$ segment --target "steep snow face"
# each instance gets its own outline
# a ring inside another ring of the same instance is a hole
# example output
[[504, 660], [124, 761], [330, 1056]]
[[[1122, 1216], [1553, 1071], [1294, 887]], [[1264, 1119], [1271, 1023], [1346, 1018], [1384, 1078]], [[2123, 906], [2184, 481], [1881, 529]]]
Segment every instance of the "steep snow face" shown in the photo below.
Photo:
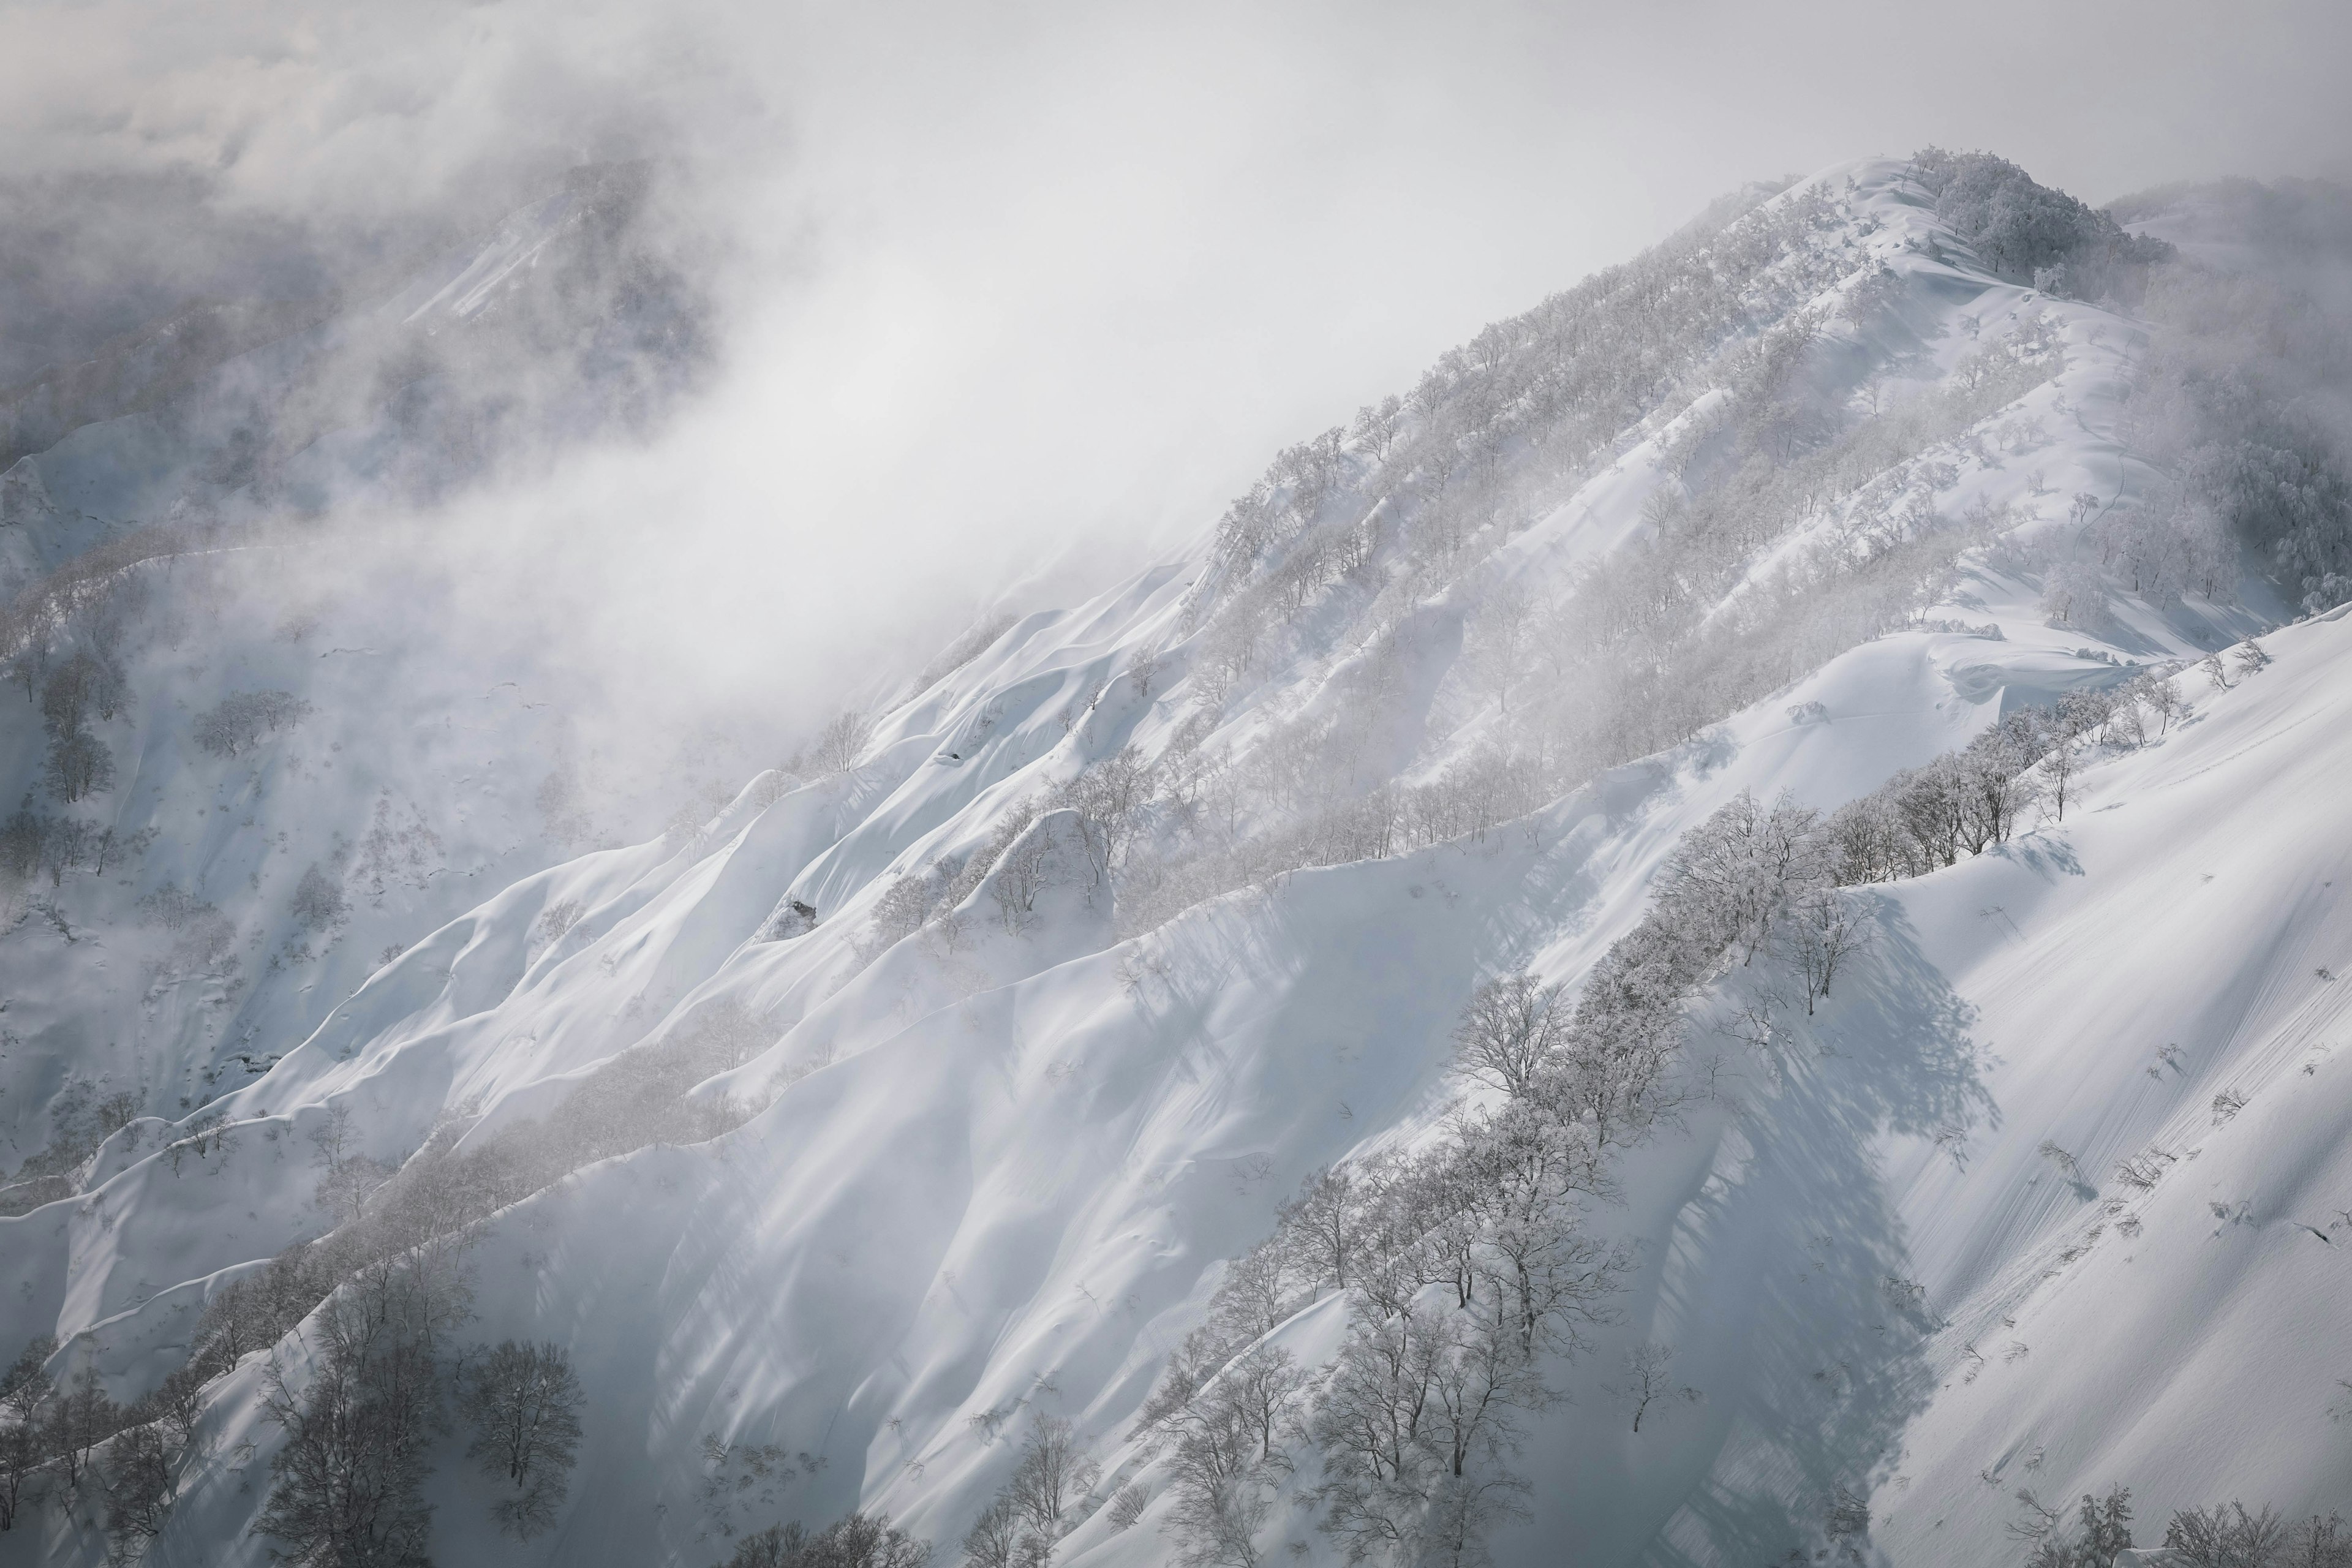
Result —
[[1948, 1321], [1880, 1498], [1883, 1542], [1895, 1562], [1986, 1562], [2000, 1552], [2001, 1501], [2021, 1486], [2052, 1501], [2125, 1484], [2139, 1494], [2144, 1518], [2231, 1496], [2274, 1500], [2289, 1515], [2340, 1508], [2346, 1498], [2338, 1338], [2352, 1161], [2342, 1136], [2352, 1085], [2342, 1054], [2352, 1003], [2340, 980], [2352, 933], [2338, 890], [2352, 872], [2352, 838], [2339, 806], [2352, 745], [2352, 626], [2341, 611], [2264, 639], [2277, 660], [2229, 691], [2202, 686], [2194, 716], [2157, 744], [2102, 767], [2066, 819], [1996, 855], [1895, 890], [1891, 906], [1964, 1005], [2001, 1128], [1949, 1157], [1914, 1140], [1889, 1147], [1885, 1167], [1933, 1308]]
[[77, 801], [58, 800], [49, 776], [63, 741], [25, 689], [47, 693], [66, 659], [30, 668], [6, 698], [16, 741], [0, 758], [0, 792], [19, 808], [6, 827], [13, 871], [0, 953], [0, 1163], [12, 1172], [28, 1154], [131, 1115], [176, 1121], [265, 1073], [399, 950], [502, 887], [610, 837], [612, 802], [627, 802], [659, 763], [693, 768], [686, 759], [614, 757], [554, 700], [578, 689], [524, 640], [498, 647], [438, 642], [429, 616], [441, 580], [387, 547], [365, 574], [316, 572], [316, 542], [188, 552], [123, 568], [134, 610], [113, 655], [121, 693], [80, 717], [79, 732], [102, 757], [112, 782]]
[[[1583, 453], [1506, 437], [1458, 482], [1516, 499], [1474, 526], [1427, 476], [1341, 519], [1379, 432], [1334, 444], [1328, 505], [1249, 556], [1224, 542], [1063, 613], [1032, 616], [880, 720], [851, 767], [814, 780], [762, 774], [696, 831], [522, 875], [368, 973], [324, 972], [325, 1012], [252, 1013], [268, 1070], [188, 1118], [135, 1121], [110, 1135], [68, 1196], [0, 1224], [0, 1349], [44, 1331], [127, 1398], [179, 1363], [206, 1300], [332, 1222], [312, 1149], [338, 1110], [361, 1153], [393, 1163], [428, 1141], [475, 1150], [560, 1109], [632, 1047], [745, 1032], [695, 1097], [740, 1126], [589, 1163], [484, 1222], [465, 1342], [563, 1344], [589, 1395], [580, 1465], [549, 1534], [503, 1540], [455, 1436], [426, 1490], [444, 1561], [713, 1564], [749, 1530], [876, 1508], [950, 1552], [1043, 1415], [1076, 1422], [1108, 1472], [1059, 1562], [1136, 1565], [1170, 1561], [1165, 1469], [1129, 1428], [1168, 1352], [1310, 1171], [1429, 1136], [1453, 1099], [1446, 1035], [1481, 977], [1521, 967], [1573, 985], [1636, 920], [1675, 839], [1743, 791], [1832, 807], [1970, 740], [2009, 710], [2236, 642], [2277, 616], [2252, 579], [2154, 602], [2106, 587], [2055, 612], [2038, 551], [2154, 484], [2118, 426], [2140, 328], [1984, 271], [1895, 163], [1835, 169], [1770, 198], [1695, 261], [1747, 308]], [[2007, 1491], [2131, 1484], [2158, 1507], [2256, 1492], [2288, 1505], [2327, 1500], [2326, 1400], [2285, 1345], [2330, 1321], [2332, 1149], [2336, 815], [2352, 626], [2336, 620], [2275, 634], [2270, 668], [2195, 699], [2178, 728], [2086, 772], [2066, 813], [1979, 859], [1872, 894], [1874, 946], [1828, 1005], [1756, 1035], [1754, 977], [1732, 976], [1694, 1011], [1685, 1068], [1707, 1092], [1627, 1162], [1607, 1228], [1641, 1247], [1639, 1268], [1519, 1454], [1530, 1516], [1493, 1541], [1505, 1563], [1748, 1563], [1824, 1543], [1863, 1501], [1888, 1561], [1981, 1564], [2006, 1552]], [[1588, 665], [1519, 682], [1488, 677], [1502, 605], [1579, 602], [1780, 439], [1795, 450], [1882, 396], [1923, 413], [1729, 559], [1690, 637], [1770, 633], [1778, 673], [1706, 668], [1728, 712], [1550, 797], [1441, 832], [1381, 816], [1376, 846], [1349, 849], [1368, 800], [1450, 801], [1516, 738], [1538, 690], [1613, 679]], [[256, 1352], [215, 1384], [156, 1561], [268, 1562], [256, 1523], [277, 1446]], [[1805, 569], [1827, 603], [1853, 582], [1820, 563], [1915, 559], [1958, 563], [1896, 617], [1790, 621]], [[1123, 858], [1071, 804], [1129, 764], [1150, 769], [1158, 813]], [[100, 1562], [104, 1539], [79, 1501], [0, 1537], [0, 1561]], [[1671, 1343], [1689, 1399], [1633, 1432], [1614, 1390], [1641, 1342]], [[1305, 1363], [1328, 1360], [1345, 1321], [1331, 1298], [1277, 1331]], [[1305, 1509], [1279, 1508], [1257, 1550], [1338, 1562]], [[295, 787], [332, 721], [311, 717], [248, 789]], [[1356, 737], [1345, 790], [1284, 784], [1332, 766], [1301, 734]], [[1180, 838], [1223, 812], [1234, 848], [1186, 859]], [[1294, 563], [1350, 540], [1362, 559], [1306, 582]], [[1238, 652], [1236, 605], [1289, 609]], [[1121, 1529], [1106, 1500], [1132, 1483], [1150, 1500]], [[2157, 1146], [2150, 1187], [2105, 1173]], [[312, 1353], [298, 1335], [277, 1352], [299, 1388]], [[1423, 439], [1449, 405], [1435, 399], [1392, 438]]]

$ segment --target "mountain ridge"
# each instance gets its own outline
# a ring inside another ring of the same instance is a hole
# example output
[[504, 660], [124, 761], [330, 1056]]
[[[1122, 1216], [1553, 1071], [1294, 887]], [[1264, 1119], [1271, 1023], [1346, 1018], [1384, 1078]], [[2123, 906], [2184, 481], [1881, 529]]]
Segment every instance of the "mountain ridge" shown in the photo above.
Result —
[[[2188, 725], [2083, 742], [2082, 805], [1956, 866], [1863, 891], [1880, 946], [1813, 1023], [1782, 1016], [1743, 1045], [1744, 965], [1692, 1002], [1682, 1070], [1715, 1073], [1681, 1125], [1629, 1152], [1598, 1224], [1638, 1257], [1589, 1353], [1544, 1363], [1575, 1402], [1531, 1422], [1514, 1468], [1540, 1479], [1526, 1521], [1495, 1523], [1500, 1561], [1731, 1563], [1811, 1549], [1958, 1564], [2008, 1551], [2006, 1502], [1970, 1468], [2066, 1480], [2155, 1488], [2179, 1507], [2275, 1477], [2280, 1500], [2322, 1500], [2315, 1460], [2235, 1469], [2134, 1452], [2102, 1468], [2051, 1396], [1947, 1415], [2022, 1373], [1956, 1372], [2055, 1239], [2050, 1193], [2013, 1194], [2041, 1154], [1969, 1015], [1990, 908], [2017, 930], [2101, 851], [2105, 812], [2252, 768], [2213, 738], [2250, 725], [2309, 735], [2345, 636], [2337, 615], [2264, 637], [2273, 667], [2206, 682], [2198, 663], [2288, 618], [2284, 595], [2215, 549], [2127, 429], [2153, 328], [1984, 269], [1906, 163], [1838, 166], [1481, 336], [1416, 390], [1283, 456], [1192, 561], [1150, 571], [1066, 615], [1029, 616], [840, 743], [839, 771], [761, 775], [696, 829], [536, 870], [369, 972], [259, 1079], [181, 1119], [136, 1118], [107, 1133], [78, 1193], [1, 1223], [9, 1334], [53, 1332], [128, 1398], [190, 1351], [205, 1306], [329, 1224], [301, 1150], [347, 1118], [356, 1154], [426, 1182], [667, 1052], [692, 1067], [658, 1130], [718, 1135], [618, 1148], [479, 1221], [468, 1340], [549, 1339], [569, 1346], [590, 1398], [580, 1477], [543, 1539], [499, 1542], [476, 1479], [449, 1463], [426, 1486], [446, 1549], [524, 1561], [713, 1562], [766, 1523], [878, 1509], [949, 1552], [1048, 1416], [1075, 1423], [1108, 1472], [1059, 1548], [1070, 1563], [1160, 1563], [1181, 1550], [1167, 1452], [1131, 1427], [1164, 1360], [1312, 1173], [1425, 1144], [1456, 1094], [1446, 1040], [1480, 980], [1522, 969], [1573, 990], [1642, 920], [1678, 845], [1741, 798], [1837, 809], [2070, 695], [2171, 690]], [[151, 1553], [261, 1562], [266, 1370], [317, 1378], [320, 1352], [301, 1336], [240, 1357], [204, 1398], [207, 1443]], [[1613, 1388], [1638, 1342], [1670, 1343], [1701, 1399], [1622, 1434]], [[1288, 1314], [1265, 1342], [1323, 1367], [1349, 1329], [1344, 1291]], [[1345, 1551], [1286, 1506], [1262, 1518], [1255, 1550], [1336, 1561]], [[2021, 1203], [2044, 1216], [1950, 1247], [1926, 1216]], [[103, 1535], [68, 1506], [37, 1516], [49, 1561], [95, 1561]], [[2112, 515], [2161, 545], [2132, 593], [2096, 530]], [[2164, 1174], [2140, 1224], [2177, 1231], [2182, 1183]], [[1681, 295], [1696, 305], [1672, 344], [1637, 330]], [[2084, 1172], [2114, 1150], [2052, 1128]], [[1815, 1276], [1845, 1294], [1795, 1311]], [[2114, 1047], [2102, 1085], [2141, 1079]], [[2216, 1402], [2202, 1362], [2183, 1397]]]

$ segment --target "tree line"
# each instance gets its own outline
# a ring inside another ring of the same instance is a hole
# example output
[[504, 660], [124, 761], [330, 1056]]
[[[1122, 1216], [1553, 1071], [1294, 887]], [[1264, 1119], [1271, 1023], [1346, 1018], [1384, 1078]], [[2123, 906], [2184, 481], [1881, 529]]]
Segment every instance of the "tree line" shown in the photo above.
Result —
[[[2289, 1520], [2267, 1505], [2254, 1512], [2234, 1500], [2227, 1504], [2179, 1510], [2168, 1521], [2160, 1545], [2184, 1568], [2352, 1568], [2352, 1527], [2336, 1513]], [[2113, 1568], [2117, 1555], [2135, 1545], [2130, 1489], [2118, 1486], [2101, 1497], [2085, 1493], [2071, 1516], [2062, 1508], [2046, 1507], [2029, 1488], [2016, 1493], [2022, 1517], [2010, 1527], [2011, 1536], [2031, 1545], [2022, 1568]]]

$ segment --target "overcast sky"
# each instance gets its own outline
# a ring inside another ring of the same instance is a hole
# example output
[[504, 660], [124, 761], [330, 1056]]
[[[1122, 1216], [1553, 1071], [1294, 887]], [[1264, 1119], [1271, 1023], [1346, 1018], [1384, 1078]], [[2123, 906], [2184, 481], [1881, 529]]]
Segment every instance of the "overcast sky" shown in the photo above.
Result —
[[2227, 174], [2345, 176], [2352, 168], [2352, 5], [2306, 3], [1774, 4], [1658, 0], [1640, 4], [723, 5], [699, 0], [323, 7], [303, 4], [16, 4], [0, 18], [0, 124], [13, 179], [193, 169], [222, 212], [328, 232], [465, 215], [580, 158], [653, 153], [693, 173], [680, 222], [728, 303], [731, 374], [657, 456], [533, 506], [636, 519], [656, 505], [686, 573], [743, 612], [719, 640], [730, 658], [767, 647], [779, 619], [830, 627], [845, 603], [898, 638], [1080, 539], [1110, 568], [1189, 541], [1283, 444], [1337, 422], [1480, 327], [1654, 241], [1738, 184], [1932, 142], [1995, 151], [2095, 203], [2156, 183]]

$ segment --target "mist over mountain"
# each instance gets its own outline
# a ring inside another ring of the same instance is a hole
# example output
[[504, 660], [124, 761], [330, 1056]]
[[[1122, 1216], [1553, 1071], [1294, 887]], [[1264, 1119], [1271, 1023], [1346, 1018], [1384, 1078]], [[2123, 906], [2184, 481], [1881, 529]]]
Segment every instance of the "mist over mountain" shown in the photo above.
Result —
[[[2352, 1563], [2352, 1359], [2338, 1353], [2352, 1238], [2352, 195], [2325, 160], [2083, 195], [2006, 153], [1928, 145], [1743, 183], [1555, 276], [1389, 386], [1363, 379], [1464, 315], [1461, 298], [1368, 308], [1384, 271], [1334, 273], [1327, 363], [1202, 281], [1286, 234], [1423, 253], [1367, 193], [1412, 171], [1368, 109], [1372, 159], [1318, 152], [1264, 235], [1170, 258], [1181, 184], [1288, 144], [1293, 114], [1420, 35], [1399, 19], [1213, 119], [1186, 120], [1223, 21], [1139, 60], [1156, 23], [936, 19], [926, 45], [792, 15], [758, 26], [589, 9], [562, 41], [529, 8], [292, 27], [261, 9], [142, 42], [45, 11], [59, 82], [19, 81], [0, 258], [0, 1563], [487, 1563], [712, 1568], [1257, 1568], [1261, 1564], [2303, 1564]], [[1202, 145], [1118, 174], [1076, 129], [1183, 121]], [[964, 100], [950, 43], [1044, 96]], [[1346, 405], [1233, 460], [1234, 437], [1363, 382]], [[1116, 260], [1135, 272], [1046, 314], [1034, 301]], [[1528, 262], [1464, 270], [1473, 304]]]

